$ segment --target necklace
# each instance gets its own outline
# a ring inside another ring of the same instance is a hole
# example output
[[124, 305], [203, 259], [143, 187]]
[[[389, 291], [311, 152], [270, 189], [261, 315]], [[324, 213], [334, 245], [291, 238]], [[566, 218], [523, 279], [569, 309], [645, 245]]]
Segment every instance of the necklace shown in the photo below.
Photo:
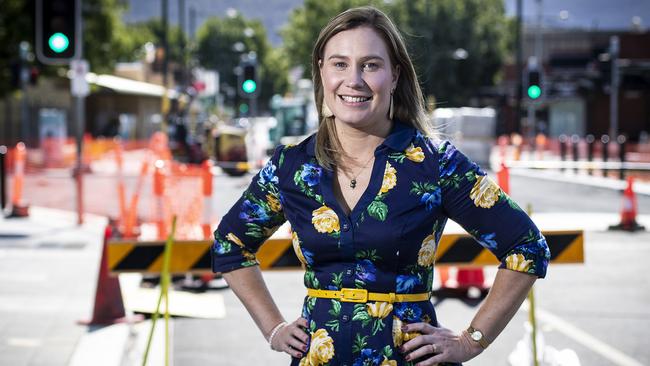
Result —
[[355, 189], [357, 184], [356, 178], [363, 172], [368, 165], [370, 161], [374, 158], [374, 153], [373, 153], [363, 166], [356, 175], [354, 175], [351, 179], [349, 184], [350, 188]]

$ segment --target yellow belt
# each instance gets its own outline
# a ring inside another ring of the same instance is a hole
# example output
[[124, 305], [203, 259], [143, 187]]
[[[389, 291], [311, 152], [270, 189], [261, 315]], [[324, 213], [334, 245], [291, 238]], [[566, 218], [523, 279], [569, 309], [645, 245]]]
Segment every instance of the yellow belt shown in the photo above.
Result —
[[365, 303], [371, 301], [379, 301], [392, 303], [397, 302], [409, 302], [428, 301], [432, 297], [430, 293], [405, 294], [385, 293], [379, 293], [369, 292], [365, 289], [360, 289], [344, 288], [339, 291], [331, 290], [319, 290], [309, 288], [307, 291], [307, 295], [311, 297], [339, 299], [341, 301], [346, 302]]

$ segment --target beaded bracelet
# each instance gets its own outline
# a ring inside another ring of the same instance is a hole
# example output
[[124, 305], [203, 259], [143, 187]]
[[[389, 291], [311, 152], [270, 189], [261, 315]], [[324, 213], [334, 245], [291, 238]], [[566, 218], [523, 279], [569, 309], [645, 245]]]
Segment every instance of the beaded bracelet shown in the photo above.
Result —
[[287, 325], [287, 322], [283, 321], [275, 326], [271, 332], [269, 337], [268, 340], [269, 345], [272, 350], [273, 350], [272, 341], [275, 336], [280, 329]]

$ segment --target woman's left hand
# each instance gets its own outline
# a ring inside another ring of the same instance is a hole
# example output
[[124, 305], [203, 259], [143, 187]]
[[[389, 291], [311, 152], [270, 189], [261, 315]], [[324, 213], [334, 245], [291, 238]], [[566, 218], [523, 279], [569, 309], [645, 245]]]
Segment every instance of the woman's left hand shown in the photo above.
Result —
[[418, 323], [405, 324], [401, 331], [405, 333], [417, 332], [421, 334], [405, 343], [400, 348], [406, 360], [410, 361], [418, 359], [423, 361], [418, 362], [415, 366], [431, 366], [443, 362], [463, 362], [472, 359], [483, 351], [483, 348], [476, 342], [471, 339], [466, 331], [457, 334], [448, 329], [441, 327], [435, 327], [427, 323], [422, 322]]

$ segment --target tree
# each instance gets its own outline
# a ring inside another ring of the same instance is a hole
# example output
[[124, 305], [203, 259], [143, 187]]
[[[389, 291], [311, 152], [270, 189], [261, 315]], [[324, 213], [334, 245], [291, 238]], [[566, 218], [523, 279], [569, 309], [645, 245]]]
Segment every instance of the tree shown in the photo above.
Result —
[[237, 88], [237, 77], [233, 70], [239, 65], [242, 53], [255, 52], [258, 64], [258, 77], [261, 81], [260, 108], [265, 109], [271, 96], [276, 93], [283, 93], [287, 88], [286, 75], [288, 68], [283, 55], [271, 49], [268, 42], [265, 28], [259, 20], [247, 20], [239, 13], [234, 16], [223, 18], [214, 17], [207, 20], [197, 32], [197, 45], [196, 56], [203, 67], [219, 71], [221, 82], [232, 88]]
[[320, 31], [332, 17], [349, 8], [365, 5], [373, 5], [384, 9], [384, 1], [342, 0], [332, 0], [328, 1], [312, 0], [305, 0], [304, 4], [300, 7], [295, 8], [290, 15], [288, 23], [281, 31], [286, 52], [290, 59], [290, 66], [302, 66], [304, 72], [302, 77], [311, 77], [311, 58], [312, 50]]
[[[494, 85], [500, 78], [499, 72], [505, 56], [508, 37], [508, 24], [502, 0], [396, 0], [390, 3], [384, 2], [370, 2], [387, 13], [394, 21], [404, 37], [419, 76], [424, 96], [434, 96], [441, 106], [457, 106], [466, 105], [472, 95], [476, 95], [481, 87]], [[311, 52], [320, 30], [331, 17], [350, 7], [368, 4], [368, 1], [334, 0], [323, 2], [316, 0], [306, 0], [303, 5], [292, 12], [287, 26], [282, 32], [291, 66], [302, 65], [308, 74], [311, 67]]]

